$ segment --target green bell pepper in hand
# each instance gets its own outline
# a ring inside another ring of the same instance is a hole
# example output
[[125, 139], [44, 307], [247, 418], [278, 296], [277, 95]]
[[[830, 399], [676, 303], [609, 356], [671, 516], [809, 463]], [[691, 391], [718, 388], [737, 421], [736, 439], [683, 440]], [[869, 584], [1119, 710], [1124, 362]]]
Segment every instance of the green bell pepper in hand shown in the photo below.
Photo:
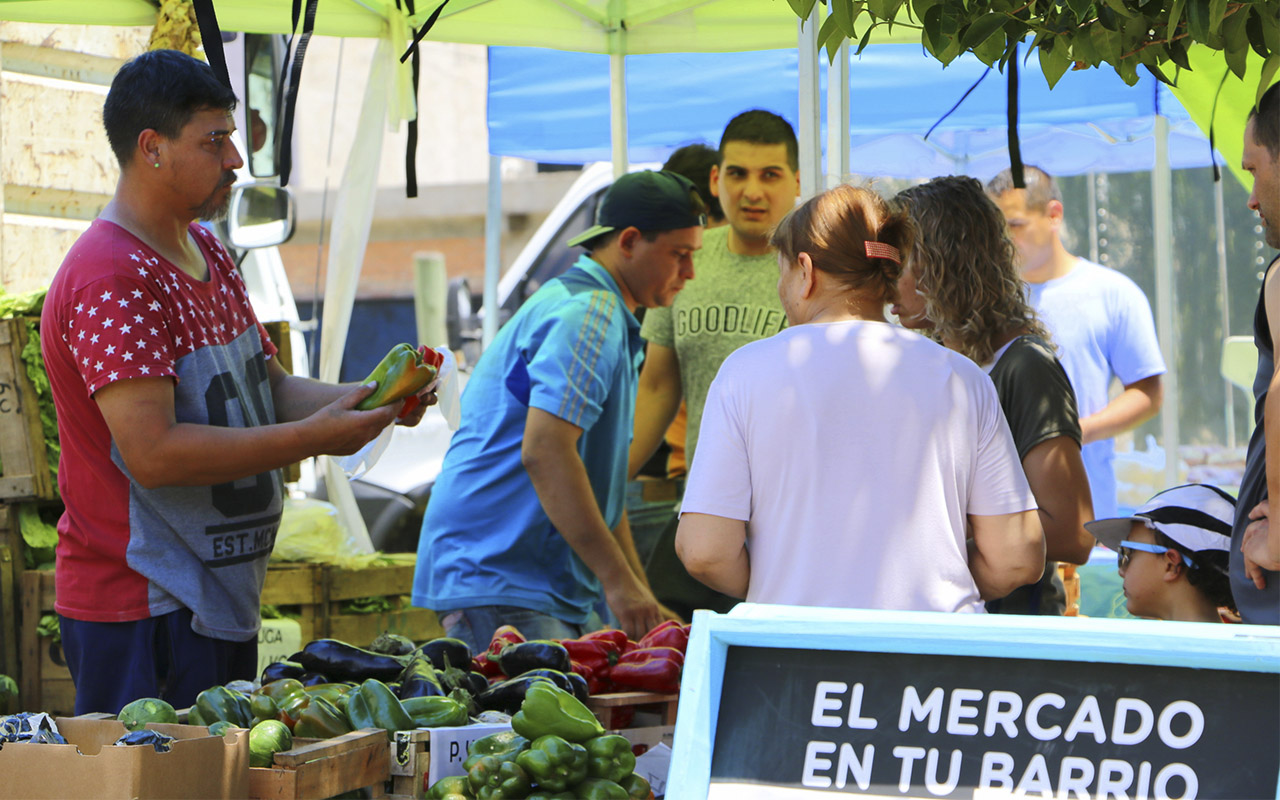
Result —
[[365, 680], [359, 687], [349, 691], [346, 712], [348, 719], [354, 729], [371, 728], [380, 728], [388, 732], [388, 738], [395, 731], [412, 729], [416, 727], [415, 723], [400, 701], [386, 684], [376, 679], [369, 678]]
[[421, 389], [435, 379], [438, 372], [437, 354], [424, 348], [424, 351], [415, 350], [410, 344], [402, 343], [393, 347], [366, 379], [365, 383], [376, 381], [377, 385], [373, 392], [356, 405], [357, 410], [372, 410], [417, 394]]
[[563, 791], [585, 779], [588, 772], [588, 752], [583, 746], [571, 743], [558, 736], [546, 735], [533, 741], [529, 749], [519, 754], [515, 761], [541, 789], [553, 792]]
[[474, 800], [475, 796], [465, 775], [463, 776], [453, 776], [441, 779], [432, 785], [426, 796], [427, 800]]
[[604, 735], [588, 741], [584, 744], [588, 754], [588, 776], [595, 778], [600, 778], [619, 783], [628, 775], [634, 771], [636, 758], [627, 739], [619, 735]]
[[604, 734], [604, 729], [591, 711], [571, 694], [555, 687], [551, 684], [540, 682], [530, 687], [526, 693], [521, 709], [512, 719], [512, 728], [521, 735], [531, 740], [547, 735], [558, 736], [570, 742], [583, 742]]
[[524, 798], [532, 791], [532, 781], [523, 768], [513, 761], [501, 761], [495, 756], [484, 756], [468, 772], [467, 779], [478, 800], [506, 800], [510, 798]]
[[628, 791], [617, 783], [597, 778], [588, 778], [576, 786], [574, 790], [575, 794], [579, 800], [629, 800]]
[[648, 800], [652, 792], [649, 782], [644, 778], [633, 772], [618, 783], [628, 794], [629, 800]]

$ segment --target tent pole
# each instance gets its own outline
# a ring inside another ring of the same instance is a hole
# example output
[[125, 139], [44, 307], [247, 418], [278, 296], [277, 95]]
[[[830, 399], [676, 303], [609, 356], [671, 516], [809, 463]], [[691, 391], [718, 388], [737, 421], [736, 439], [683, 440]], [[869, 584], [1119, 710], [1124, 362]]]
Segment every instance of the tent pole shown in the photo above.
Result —
[[[1214, 184], [1215, 214], [1217, 233], [1216, 247], [1218, 266], [1218, 276], [1220, 303], [1222, 318], [1222, 340], [1231, 335], [1226, 245], [1226, 234], [1223, 180], [1215, 180]], [[1224, 406], [1226, 430], [1226, 445], [1233, 450], [1236, 446], [1236, 434], [1234, 414], [1234, 388], [1229, 380], [1224, 379], [1225, 402]]]
[[498, 325], [497, 291], [501, 264], [501, 234], [503, 225], [501, 195], [501, 155], [490, 155], [487, 194], [487, 204], [485, 226], [485, 263], [483, 297], [482, 347], [487, 348], [496, 336]]
[[1162, 114], [1155, 117], [1155, 163], [1152, 175], [1153, 221], [1159, 344], [1167, 360], [1168, 370], [1162, 379], [1163, 389], [1163, 401], [1161, 419], [1165, 453], [1165, 489], [1178, 484], [1178, 475], [1179, 415], [1180, 411], [1177, 357], [1177, 324], [1174, 312], [1172, 187], [1168, 145], [1169, 121]]
[[628, 141], [627, 118], [626, 75], [625, 55], [618, 53], [610, 54], [610, 86], [611, 146], [613, 169], [615, 179], [628, 172]]
[[828, 67], [827, 96], [827, 109], [826, 188], [830, 189], [842, 183], [850, 174], [850, 62], [849, 43], [846, 38], [841, 44], [835, 59]]
[[1098, 219], [1096, 175], [1092, 170], [1087, 175], [1087, 192], [1089, 219], [1088, 229], [1090, 242], [1090, 261], [1097, 263], [1099, 258], [1098, 229]]
[[799, 78], [799, 124], [798, 137], [802, 199], [815, 195], [821, 188], [820, 110], [818, 106], [819, 70], [817, 36], [821, 22], [819, 9], [821, 4], [816, 4], [807, 20], [798, 20]]

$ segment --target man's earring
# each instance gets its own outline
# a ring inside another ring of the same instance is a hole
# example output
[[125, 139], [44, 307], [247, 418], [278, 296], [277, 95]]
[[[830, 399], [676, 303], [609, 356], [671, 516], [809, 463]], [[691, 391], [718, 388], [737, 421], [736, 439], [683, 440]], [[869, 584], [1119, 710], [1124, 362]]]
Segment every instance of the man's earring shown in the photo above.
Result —
[[158, 169], [161, 166], [159, 162], [158, 161], [154, 163], [154, 167]]

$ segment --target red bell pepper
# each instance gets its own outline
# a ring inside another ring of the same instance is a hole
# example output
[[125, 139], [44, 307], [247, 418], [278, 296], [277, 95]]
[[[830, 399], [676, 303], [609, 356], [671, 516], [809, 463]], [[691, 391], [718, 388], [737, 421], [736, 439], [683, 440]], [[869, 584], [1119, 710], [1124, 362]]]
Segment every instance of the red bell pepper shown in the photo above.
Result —
[[513, 625], [503, 625], [494, 632], [485, 656], [496, 665], [502, 651], [507, 645], [523, 643], [527, 640]]
[[617, 647], [611, 642], [600, 640], [583, 640], [561, 639], [560, 644], [566, 648], [572, 661], [576, 661], [597, 671], [606, 671], [618, 660], [620, 653]]
[[644, 635], [638, 644], [639, 648], [658, 647], [671, 647], [684, 653], [687, 649], [690, 627], [669, 619], [657, 626]]
[[608, 676], [610, 667], [606, 664], [602, 669], [597, 669], [572, 659], [571, 664], [572, 672], [579, 674], [586, 680], [589, 694], [594, 695], [606, 693], [612, 689]]
[[486, 653], [473, 657], [472, 662], [472, 669], [488, 678], [492, 678], [499, 677], [503, 675], [501, 668], [497, 661], [491, 661]]
[[678, 692], [684, 657], [679, 650], [666, 647], [654, 647], [635, 650], [622, 656], [610, 672], [610, 678], [618, 687], [642, 691], [669, 693]]
[[[421, 345], [418, 350], [423, 363], [432, 367], [437, 375], [444, 362], [444, 356], [426, 345]], [[421, 401], [416, 393], [403, 398], [402, 406], [397, 415], [397, 419], [403, 419], [419, 405]]]
[[624, 631], [616, 629], [606, 629], [586, 634], [586, 635], [579, 637], [579, 641], [592, 641], [599, 640], [613, 643], [619, 653], [622, 652], [628, 639]]

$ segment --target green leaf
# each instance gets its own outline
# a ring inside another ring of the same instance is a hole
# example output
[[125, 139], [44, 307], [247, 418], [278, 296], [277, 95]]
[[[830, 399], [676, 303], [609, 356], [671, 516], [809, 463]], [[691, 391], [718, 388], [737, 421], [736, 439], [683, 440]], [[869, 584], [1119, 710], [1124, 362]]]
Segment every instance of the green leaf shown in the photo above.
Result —
[[1068, 6], [1075, 14], [1078, 21], [1082, 22], [1086, 20], [1091, 16], [1090, 12], [1093, 5], [1093, 0], [1068, 0]]
[[1228, 0], [1210, 0], [1209, 5], [1209, 27], [1210, 33], [1217, 34], [1222, 31]]
[[1139, 62], [1137, 58], [1132, 56], [1119, 61], [1115, 66], [1117, 72], [1127, 85], [1132, 86], [1136, 84], [1138, 80], [1137, 69]]
[[1000, 30], [1009, 19], [1008, 15], [997, 13], [989, 13], [980, 17], [970, 24], [964, 32], [961, 41], [962, 47], [967, 50], [974, 49]]
[[853, 26], [852, 7], [852, 0], [829, 0], [829, 6], [830, 14], [828, 19], [834, 18], [837, 24], [845, 37], [852, 38], [857, 36]]
[[922, 22], [923, 32], [923, 44], [936, 58], [947, 43], [941, 39], [941, 31], [943, 11], [943, 5], [934, 5], [924, 14]]
[[1175, 85], [1158, 65], [1149, 63], [1144, 63], [1144, 65], [1151, 74], [1161, 82], [1171, 86]]
[[816, 4], [817, 0], [787, 0], [794, 13], [802, 20], [807, 20], [813, 8]]
[[1099, 59], [1094, 44], [1093, 34], [1086, 29], [1077, 33], [1071, 40], [1071, 48], [1072, 56], [1076, 61], [1081, 62], [1091, 67], [1098, 65]]
[[1244, 28], [1249, 15], [1247, 8], [1241, 8], [1226, 20], [1223, 29], [1223, 53], [1229, 69], [1240, 79], [1244, 78], [1247, 66], [1249, 47]]
[[1006, 37], [1002, 36], [992, 36], [980, 45], [976, 47], [972, 51], [977, 58], [988, 66], [994, 66], [997, 61], [1006, 53], [1007, 43]]
[[1210, 0], [1189, 0], [1186, 9], [1188, 24], [1188, 31], [1192, 39], [1198, 42], [1202, 42], [1209, 38], [1211, 22], [1209, 18], [1209, 8]]
[[1095, 25], [1091, 27], [1092, 46], [1099, 62], [1105, 62], [1118, 68], [1118, 64], [1121, 54], [1121, 44], [1119, 34], [1100, 25]]
[[1173, 40], [1168, 43], [1167, 48], [1168, 58], [1181, 69], [1190, 70], [1191, 68], [1187, 55], [1185, 46], [1182, 40]]
[[1166, 29], [1166, 38], [1172, 39], [1175, 35], [1186, 5], [1187, 0], [1174, 0], [1171, 6]]
[[1247, 11], [1249, 18], [1245, 26], [1245, 31], [1249, 44], [1258, 55], [1265, 59], [1269, 53], [1269, 49], [1266, 44], [1261, 13], [1255, 7]]
[[874, 29], [875, 25], [871, 24], [863, 34], [856, 50], [856, 54], [860, 55], [870, 42], [872, 32]]
[[818, 36], [818, 47], [826, 47], [829, 63], [833, 63], [838, 56], [840, 47], [846, 39], [836, 22], [834, 16], [828, 16], [824, 21]]
[[1071, 63], [1068, 53], [1068, 47], [1050, 39], [1039, 47], [1039, 59], [1042, 72], [1051, 90], [1066, 71]]
[[1103, 0], [1108, 8], [1114, 11], [1117, 15], [1127, 18], [1133, 18], [1141, 16], [1140, 12], [1134, 9], [1130, 9], [1123, 0]]
[[1280, 52], [1274, 52], [1265, 61], [1262, 68], [1257, 92], [1255, 100], [1255, 108], [1261, 100], [1262, 96], [1271, 85], [1278, 69], [1280, 69]]
[[[1268, 52], [1268, 56], [1280, 49], [1280, 14], [1267, 14], [1263, 12], [1259, 12], [1262, 25], [1263, 36]], [[1265, 4], [1261, 6], [1264, 10], [1272, 4]]]

